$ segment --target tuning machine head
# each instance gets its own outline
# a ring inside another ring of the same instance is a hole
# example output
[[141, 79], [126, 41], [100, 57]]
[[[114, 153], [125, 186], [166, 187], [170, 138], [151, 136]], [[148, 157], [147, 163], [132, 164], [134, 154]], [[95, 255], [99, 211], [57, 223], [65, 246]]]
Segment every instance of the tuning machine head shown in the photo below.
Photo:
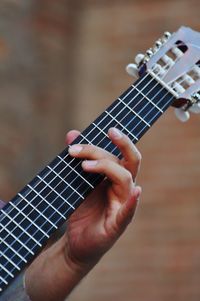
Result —
[[148, 49], [145, 54], [138, 54], [135, 58], [135, 62], [138, 68], [138, 72], [140, 76], [141, 75], [146, 71], [146, 65], [155, 54], [161, 49], [171, 36], [172, 35], [168, 32], [165, 32], [163, 36], [154, 43], [153, 47]]
[[190, 113], [200, 114], [200, 93], [198, 92], [199, 93], [194, 93], [192, 96], [183, 107], [175, 109], [175, 114], [178, 119], [183, 122], [186, 122], [190, 117]]
[[192, 103], [190, 107], [189, 106], [189, 111], [193, 113], [197, 113], [196, 114], [200, 113], [200, 94], [199, 92], [194, 94], [193, 93], [191, 101]]
[[165, 32], [163, 36], [155, 42], [155, 43], [153, 47], [148, 49], [145, 54], [140, 54], [142, 53], [137, 54], [135, 58], [135, 64], [133, 63], [131, 63], [126, 66], [126, 70], [128, 74], [136, 78], [138, 78], [138, 76], [143, 74], [146, 70], [145, 65], [150, 59], [163, 45], [163, 44], [167, 42], [171, 35], [169, 32]]

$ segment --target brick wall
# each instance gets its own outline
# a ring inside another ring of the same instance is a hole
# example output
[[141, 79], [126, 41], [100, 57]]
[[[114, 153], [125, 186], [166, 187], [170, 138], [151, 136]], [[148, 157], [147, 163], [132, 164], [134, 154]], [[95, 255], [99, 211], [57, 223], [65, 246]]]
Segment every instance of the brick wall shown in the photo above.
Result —
[[[0, 133], [1, 137], [0, 142], [0, 179], [1, 197], [7, 199], [36, 172], [39, 167], [50, 159], [63, 145], [64, 134], [69, 128], [76, 127], [82, 129], [130, 84], [131, 80], [124, 71], [124, 67], [135, 55], [138, 51], [145, 51], [166, 30], [173, 31], [183, 24], [188, 25], [199, 31], [199, 0], [178, 0], [162, 2], [157, 0], [125, 1], [76, 1], [30, 1], [13, 1], [3, 0], [0, 5]], [[153, 301], [157, 300], [196, 301], [200, 299], [199, 279], [200, 275], [200, 208], [199, 204], [200, 188], [198, 181], [200, 177], [200, 141], [199, 136], [200, 116], [193, 116], [188, 124], [182, 124], [176, 120], [171, 108], [138, 145], [143, 155], [143, 165], [138, 181], [143, 187], [143, 196], [133, 224], [115, 246], [72, 294], [69, 300], [126, 300]]]

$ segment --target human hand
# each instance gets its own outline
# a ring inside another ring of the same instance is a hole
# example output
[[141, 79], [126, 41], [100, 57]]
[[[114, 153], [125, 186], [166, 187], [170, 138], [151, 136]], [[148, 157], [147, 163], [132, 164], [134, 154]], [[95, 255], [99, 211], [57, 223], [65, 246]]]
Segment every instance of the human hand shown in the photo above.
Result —
[[[25, 284], [28, 294], [33, 301], [54, 301], [63, 300], [68, 296], [71, 291], [98, 261], [101, 257], [114, 243], [125, 229], [128, 224], [134, 215], [138, 199], [141, 193], [141, 188], [136, 186], [134, 182], [140, 165], [141, 157], [135, 146], [131, 142], [128, 137], [112, 128], [109, 130], [108, 134], [113, 143], [119, 148], [124, 158], [120, 160], [113, 155], [100, 148], [89, 145], [70, 146], [69, 151], [71, 156], [83, 159], [82, 168], [87, 172], [103, 173], [106, 179], [98, 186], [94, 190], [71, 216], [68, 221], [66, 234], [54, 244], [39, 255], [27, 270], [25, 276]], [[76, 131], [70, 131], [65, 138], [68, 145], [80, 134]]]
[[[81, 205], [72, 215], [68, 221], [67, 225], [66, 240], [66, 246], [65, 250], [67, 259], [78, 265], [94, 265], [101, 257], [114, 243], [122, 233], [133, 218], [138, 200], [142, 189], [134, 184], [139, 169], [141, 158], [140, 154], [129, 138], [116, 129], [112, 127], [108, 133], [110, 139], [120, 150], [123, 156], [121, 160], [104, 150], [96, 146], [88, 145], [74, 145], [69, 147], [69, 152], [72, 157], [83, 159], [82, 167], [84, 171], [104, 174], [107, 178], [100, 184], [94, 190], [85, 200]], [[74, 139], [79, 135], [79, 131], [70, 131], [66, 137], [66, 143], [71, 144]]]

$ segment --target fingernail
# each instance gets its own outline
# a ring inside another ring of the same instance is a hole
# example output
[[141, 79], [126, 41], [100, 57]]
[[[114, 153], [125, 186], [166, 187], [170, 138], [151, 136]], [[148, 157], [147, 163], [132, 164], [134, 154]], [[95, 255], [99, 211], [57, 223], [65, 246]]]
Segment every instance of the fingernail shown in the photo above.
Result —
[[110, 130], [113, 138], [117, 139], [121, 139], [123, 135], [121, 131], [116, 128], [111, 128]]
[[83, 166], [87, 168], [91, 168], [96, 166], [98, 162], [97, 160], [87, 160], [83, 162]]
[[80, 153], [83, 148], [82, 146], [78, 145], [73, 145], [69, 147], [69, 154], [73, 155], [76, 154]]

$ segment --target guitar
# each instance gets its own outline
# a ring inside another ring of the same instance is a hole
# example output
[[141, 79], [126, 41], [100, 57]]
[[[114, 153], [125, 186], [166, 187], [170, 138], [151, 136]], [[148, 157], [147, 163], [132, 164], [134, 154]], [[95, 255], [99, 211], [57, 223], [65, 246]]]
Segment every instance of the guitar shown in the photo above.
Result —
[[[87, 127], [73, 143], [87, 143], [97, 145], [120, 157], [120, 152], [111, 142], [106, 134], [110, 127], [116, 127], [126, 134], [136, 144], [158, 118], [172, 105], [176, 107], [176, 113], [179, 118], [184, 121], [189, 118], [189, 112], [200, 112], [200, 34], [186, 27], [182, 27], [174, 34], [165, 33], [145, 55], [137, 55], [135, 64], [130, 64], [126, 70], [132, 75], [140, 77], [114, 102], [94, 121]], [[89, 174], [83, 171], [81, 167], [81, 160], [70, 157], [67, 148], [58, 155], [0, 211], [0, 294], [5, 297], [6, 289], [27, 264], [35, 257], [50, 237], [70, 216], [79, 206], [87, 196], [103, 179], [103, 175]]]

